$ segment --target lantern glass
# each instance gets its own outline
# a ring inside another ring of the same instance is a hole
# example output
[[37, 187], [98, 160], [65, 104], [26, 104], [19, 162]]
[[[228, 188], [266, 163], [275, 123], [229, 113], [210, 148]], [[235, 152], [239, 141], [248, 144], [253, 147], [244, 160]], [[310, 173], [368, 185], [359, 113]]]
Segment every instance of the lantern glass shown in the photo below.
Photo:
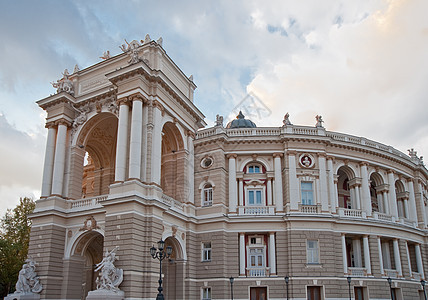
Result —
[[347, 281], [349, 285], [351, 282], [351, 277], [347, 277]]
[[159, 240], [161, 241], [158, 241], [158, 248], [161, 252], [164, 248], [165, 242], [163, 240]]
[[288, 285], [289, 281], [289, 276], [286, 276], [285, 279], [285, 281]]
[[153, 258], [156, 254], [156, 249], [153, 245], [150, 249], [150, 253]]
[[234, 278], [232, 277], [229, 278], [231, 284], [233, 284], [234, 280]]
[[172, 253], [173, 249], [171, 246], [167, 246], [166, 249], [167, 254], [169, 257]]

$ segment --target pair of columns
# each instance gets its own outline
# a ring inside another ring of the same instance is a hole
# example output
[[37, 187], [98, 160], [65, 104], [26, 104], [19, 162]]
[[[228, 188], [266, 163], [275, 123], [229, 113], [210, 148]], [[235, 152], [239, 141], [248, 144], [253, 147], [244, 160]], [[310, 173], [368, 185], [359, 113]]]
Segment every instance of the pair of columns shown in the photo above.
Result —
[[[237, 154], [228, 154], [229, 164], [228, 168], [229, 170], [229, 213], [237, 213], [238, 197], [238, 192], [237, 188], [239, 187], [239, 193], [240, 205], [244, 204], [243, 203], [243, 181], [239, 179], [239, 184], [237, 187], [236, 166], [236, 162]], [[281, 153], [276, 153], [273, 155], [274, 159], [274, 176], [273, 193], [277, 212], [283, 212], [283, 197], [282, 182]], [[268, 180], [267, 184], [268, 200], [273, 198], [271, 196], [269, 199], [269, 194], [272, 194], [272, 189], [271, 180]]]
[[[240, 232], [242, 233], [239, 233], [239, 264], [240, 276], [246, 276], [246, 262], [247, 258], [246, 256], [247, 250], [246, 252], [245, 233]], [[268, 252], [270, 272], [271, 275], [276, 274], [276, 252], [275, 233], [270, 231], [269, 235], [269, 239]]]
[[53, 123], [48, 123], [46, 127], [48, 128], [48, 133], [44, 165], [42, 184], [41, 197], [44, 198], [52, 195], [63, 196], [64, 176], [66, 157], [66, 144], [68, 132], [68, 128], [71, 123], [65, 120], [60, 120]]
[[[364, 267], [366, 270], [368, 275], [372, 274], [371, 268], [371, 264], [369, 244], [368, 235], [364, 235], [363, 238], [364, 263]], [[341, 237], [342, 249], [343, 268], [344, 274], [349, 274], [348, 265], [348, 261], [346, 245], [346, 234], [342, 233]], [[354, 255], [356, 263], [362, 267], [361, 254], [361, 250], [360, 239], [354, 239], [353, 242]]]

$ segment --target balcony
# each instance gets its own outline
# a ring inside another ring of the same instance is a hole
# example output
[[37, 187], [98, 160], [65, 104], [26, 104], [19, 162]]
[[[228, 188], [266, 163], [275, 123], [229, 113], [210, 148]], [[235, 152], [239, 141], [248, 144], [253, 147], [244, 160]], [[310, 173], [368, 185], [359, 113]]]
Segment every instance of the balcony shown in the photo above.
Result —
[[399, 220], [400, 224], [401, 224], [412, 227], [416, 227], [416, 223], [413, 221], [406, 218], [400, 217], [399, 216]]
[[350, 276], [355, 277], [366, 277], [367, 275], [367, 269], [359, 267], [348, 267], [348, 272]]
[[299, 210], [301, 213], [312, 214], [317, 214], [321, 213], [321, 205], [317, 204], [318, 205], [314, 205], [300, 204], [299, 202]]
[[394, 217], [390, 215], [384, 214], [386, 213], [377, 212], [373, 212], [373, 215], [374, 219], [375, 219], [388, 222], [394, 222]]
[[75, 200], [67, 200], [69, 207], [70, 211], [78, 211], [87, 210], [95, 208], [102, 207], [100, 203], [106, 200], [107, 200], [108, 195], [99, 195], [101, 196], [89, 197], [91, 198], [86, 198]]
[[268, 267], [250, 267], [252, 268], [247, 268], [247, 276], [250, 277], [268, 277], [269, 275], [270, 268]]
[[239, 205], [238, 210], [239, 215], [274, 215], [275, 213], [275, 207], [273, 206], [240, 206]]
[[353, 209], [339, 208], [339, 216], [342, 217], [354, 218], [365, 219], [366, 217], [366, 212], [363, 211], [358, 209]]
[[384, 269], [384, 274], [386, 277], [393, 278], [398, 278], [398, 274], [399, 275], [397, 271], [398, 270], [388, 269]]
[[420, 273], [416, 272], [411, 272], [411, 276], [413, 280], [415, 280], [419, 281], [423, 279], [422, 275]]

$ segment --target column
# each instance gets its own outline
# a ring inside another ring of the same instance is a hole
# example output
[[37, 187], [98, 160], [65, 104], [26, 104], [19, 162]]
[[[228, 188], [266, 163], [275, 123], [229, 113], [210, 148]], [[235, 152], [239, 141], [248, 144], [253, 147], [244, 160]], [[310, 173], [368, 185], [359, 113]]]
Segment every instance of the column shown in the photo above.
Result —
[[139, 97], [134, 97], [132, 100], [132, 115], [130, 135], [130, 143], [129, 166], [129, 178], [133, 178], [141, 180], [141, 163], [142, 141], [142, 127], [143, 121], [142, 117], [143, 109], [143, 99]]
[[410, 207], [409, 212], [409, 216], [410, 220], [415, 221], [417, 224], [418, 222], [417, 213], [416, 204], [414, 186], [413, 181], [411, 178], [407, 180], [409, 195], [409, 205]]
[[188, 183], [189, 191], [188, 200], [189, 202], [194, 204], [194, 146], [193, 142], [194, 138], [195, 137], [193, 132], [192, 131], [188, 131], [187, 136], [187, 140], [188, 154], [189, 152], [188, 159]]
[[275, 197], [276, 211], [278, 212], [282, 212], [284, 211], [283, 198], [282, 179], [281, 160], [282, 153], [274, 153], [274, 168], [275, 188]]
[[243, 182], [243, 178], [239, 178], [238, 188], [239, 192], [238, 190], [239, 200], [239, 206], [244, 206], [244, 191]]
[[53, 167], [54, 165], [55, 143], [56, 129], [52, 123], [45, 125], [48, 129], [48, 133], [46, 147], [44, 163], [43, 176], [41, 194], [41, 198], [47, 197], [51, 194], [52, 188]]
[[384, 210], [385, 214], [391, 215], [388, 199], [387, 191], [385, 189], [382, 194], [383, 196]]
[[300, 201], [299, 184], [297, 177], [296, 164], [296, 152], [294, 151], [288, 151], [289, 167], [289, 182], [290, 204], [290, 211], [298, 211], [299, 206], [298, 205]]
[[151, 181], [156, 184], [161, 185], [161, 170], [162, 148], [161, 150], [162, 142], [162, 112], [164, 109], [160, 103], [156, 101], [152, 101], [153, 119], [152, 139], [151, 156]]
[[398, 218], [397, 202], [396, 198], [395, 187], [394, 173], [393, 171], [389, 171], [388, 173], [389, 191], [389, 202], [390, 214], [396, 218], [397, 220]]
[[237, 201], [237, 196], [236, 169], [236, 159], [237, 155], [235, 154], [230, 154], [229, 156], [228, 154], [229, 162], [229, 212], [232, 213], [236, 213]]
[[362, 210], [366, 212], [367, 216], [371, 216], [372, 214], [371, 199], [369, 185], [369, 181], [367, 168], [367, 164], [365, 163], [361, 163], [360, 168], [361, 168], [362, 184], [361, 188], [362, 194]]
[[333, 158], [331, 157], [327, 157], [328, 180], [329, 199], [330, 207], [332, 213], [336, 213], [337, 201], [336, 202], [337, 195], [336, 190], [337, 186], [335, 187], [334, 175], [333, 164]]
[[321, 211], [324, 212], [329, 212], [328, 190], [327, 181], [326, 159], [325, 154], [321, 152], [318, 156], [319, 164], [319, 185], [321, 205]]
[[115, 177], [115, 181], [125, 181], [126, 171], [126, 154], [127, 150], [128, 130], [129, 107], [126, 103], [127, 99], [118, 99], [119, 107], [119, 116], [117, 136], [116, 155]]
[[58, 125], [57, 137], [56, 142], [55, 151], [54, 166], [53, 173], [52, 190], [52, 194], [62, 196], [63, 188], [64, 175], [65, 163], [66, 143], [67, 133], [67, 125], [64, 121], [60, 121]]
[[370, 255], [369, 242], [368, 235], [364, 235], [363, 238], [364, 256], [364, 264], [367, 271], [367, 274], [371, 275], [371, 262]]
[[273, 204], [272, 197], [272, 180], [273, 179], [269, 178], [267, 180], [267, 194], [268, 206], [271, 206]]
[[239, 254], [239, 262], [240, 272], [240, 276], [244, 276], [246, 275], [245, 268], [245, 259], [246, 261], [245, 252], [245, 233], [240, 233], [239, 236], [240, 239], [239, 242], [240, 247], [239, 248], [240, 253]]
[[361, 204], [360, 193], [360, 189], [358, 185], [355, 185], [354, 190], [355, 194], [356, 208], [356, 209], [361, 210]]
[[344, 274], [348, 274], [347, 259], [346, 242], [345, 238], [345, 234], [343, 233], [341, 234], [342, 250], [343, 268]]
[[399, 248], [398, 239], [393, 239], [394, 258], [394, 260], [396, 268], [397, 273], [398, 271], [399, 276], [402, 276], [402, 273], [401, 262]]
[[418, 271], [419, 274], [421, 274], [421, 277], [424, 278], [425, 278], [423, 266], [422, 257], [421, 253], [420, 244], [416, 244], [415, 247], [416, 259]]
[[411, 278], [412, 277], [412, 273], [413, 269], [412, 271], [411, 261], [409, 249], [407, 240], [405, 243], [405, 248], [406, 252], [407, 260], [409, 270], [409, 274]]
[[383, 261], [383, 256], [382, 252], [381, 239], [379, 235], [377, 238], [377, 239], [379, 255], [380, 272], [382, 276], [384, 274]]
[[269, 258], [270, 274], [272, 275], [276, 275], [276, 258], [275, 239], [275, 233], [271, 232], [269, 235]]
[[409, 219], [409, 215], [408, 200], [409, 199], [405, 198], [403, 200], [403, 211], [404, 209], [403, 213], [405, 218], [408, 219]]
[[334, 198], [336, 209], [336, 211], [339, 207], [338, 190], [338, 181], [339, 177], [338, 175], [334, 175], [334, 191], [335, 195], [334, 197], [336, 198]]
[[381, 213], [385, 213], [385, 209], [383, 200], [383, 196], [381, 191], [376, 191], [376, 196], [378, 203], [379, 212]]
[[421, 181], [419, 180], [417, 184], [418, 190], [418, 201], [420, 213], [422, 217], [420, 221], [423, 224], [419, 224], [420, 226], [422, 225], [422, 229], [426, 227], [428, 223], [426, 213], [424, 201], [423, 196], [423, 186]]

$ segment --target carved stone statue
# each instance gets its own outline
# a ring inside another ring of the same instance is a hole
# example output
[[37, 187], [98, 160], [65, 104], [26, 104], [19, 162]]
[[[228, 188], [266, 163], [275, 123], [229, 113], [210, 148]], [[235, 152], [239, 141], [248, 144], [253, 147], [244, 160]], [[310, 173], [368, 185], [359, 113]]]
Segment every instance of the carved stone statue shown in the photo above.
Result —
[[120, 46], [119, 46], [122, 51], [130, 56], [128, 63], [132, 64], [136, 63], [140, 61], [140, 59], [138, 55], [140, 44], [138, 41], [134, 40], [130, 43], [127, 42], [125, 38], [126, 45], [124, 44]]
[[42, 285], [40, 282], [35, 270], [37, 264], [32, 258], [28, 258], [23, 265], [21, 270], [19, 271], [18, 280], [16, 284], [16, 289], [15, 293], [9, 295], [4, 299], [19, 299], [23, 298], [28, 299], [39, 299], [40, 297], [39, 293], [42, 291]]
[[216, 125], [214, 126], [219, 126], [223, 127], [223, 116], [217, 114], [216, 117]]
[[315, 117], [317, 122], [315, 126], [318, 127], [323, 127], [322, 123], [325, 121], [322, 120], [322, 116], [320, 115], [318, 115]]
[[159, 37], [158, 41], [157, 39], [157, 44], [161, 46], [162, 47], [163, 42], [163, 38], [161, 37]]
[[63, 74], [63, 78], [60, 79], [55, 82], [51, 82], [52, 86], [55, 88], [57, 88], [57, 93], [64, 92], [68, 93], [69, 94], [74, 95], [74, 89], [72, 81], [69, 78], [69, 73], [67, 69], [65, 69]]
[[116, 259], [116, 250], [120, 247], [116, 246], [111, 252], [106, 251], [104, 258], [100, 263], [96, 265], [95, 271], [100, 271], [98, 277], [96, 281], [97, 285], [97, 290], [104, 290], [114, 292], [118, 292], [121, 290], [117, 287], [123, 282], [123, 270], [115, 267], [114, 263]]
[[76, 64], [74, 68], [73, 74], [79, 72], [77, 71], [81, 71], [80, 70], [77, 64]]
[[106, 51], [102, 54], [104, 55], [99, 58], [106, 60], [110, 58], [111, 58], [111, 56], [109, 50]]
[[289, 113], [287, 112], [284, 117], [283, 121], [283, 125], [285, 126], [290, 125], [292, 125], [291, 121], [289, 119]]
[[151, 41], [150, 35], [148, 34], [146, 34], [145, 38], [144, 43], [150, 43]]

